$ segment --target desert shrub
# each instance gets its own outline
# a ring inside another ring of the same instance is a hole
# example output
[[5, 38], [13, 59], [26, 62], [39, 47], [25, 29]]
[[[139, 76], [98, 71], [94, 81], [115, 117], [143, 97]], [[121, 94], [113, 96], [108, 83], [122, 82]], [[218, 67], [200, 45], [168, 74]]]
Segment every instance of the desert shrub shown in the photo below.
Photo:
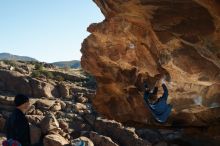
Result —
[[45, 70], [36, 70], [32, 72], [31, 77], [37, 78], [35, 77], [45, 76], [47, 78], [53, 79], [54, 77], [53, 73]]
[[16, 61], [10, 60], [3, 60], [4, 63], [11, 66], [16, 67], [17, 66], [15, 62]]
[[86, 83], [85, 81], [84, 86], [88, 86], [87, 87], [92, 89], [96, 89], [97, 86], [95, 77], [90, 74], [86, 73], [85, 74], [87, 78], [86, 79]]
[[62, 76], [58, 75], [57, 76], [56, 75], [54, 79], [58, 81], [60, 81], [60, 82], [65, 80]]
[[40, 76], [41, 74], [42, 73], [38, 70], [36, 70], [32, 72], [31, 77], [36, 78]]
[[62, 69], [65, 71], [69, 71], [71, 68], [67, 66], [64, 66]]
[[35, 70], [41, 70], [39, 71], [43, 70], [43, 64], [39, 63], [36, 62], [35, 65]]

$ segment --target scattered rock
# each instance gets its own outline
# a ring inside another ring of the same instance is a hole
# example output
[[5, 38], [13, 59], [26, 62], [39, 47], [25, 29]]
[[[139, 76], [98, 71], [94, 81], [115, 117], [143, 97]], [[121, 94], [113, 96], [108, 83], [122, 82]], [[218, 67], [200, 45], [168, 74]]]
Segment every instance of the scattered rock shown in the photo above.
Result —
[[91, 125], [94, 125], [96, 118], [97, 117], [91, 114], [86, 114], [84, 115], [83, 116], [84, 120]]
[[81, 135], [81, 131], [77, 130], [74, 129], [70, 134], [70, 136], [74, 139], [79, 138]]
[[58, 134], [49, 134], [51, 135], [47, 135], [45, 136], [43, 141], [44, 145], [45, 146], [64, 146], [69, 144], [69, 142], [64, 138]]
[[152, 143], [154, 144], [160, 142], [162, 140], [162, 136], [158, 130], [156, 129], [152, 130], [154, 129], [139, 129], [141, 130], [137, 130], [136, 133], [143, 139], [147, 140]]
[[82, 96], [81, 96], [77, 98], [77, 102], [84, 103], [88, 102], [88, 99]]
[[35, 144], [39, 143], [42, 135], [41, 134], [41, 129], [33, 125], [30, 125], [30, 130], [31, 140], [31, 144]]
[[66, 106], [65, 111], [68, 112], [68, 113], [73, 111], [74, 110], [75, 110], [72, 102], [70, 101], [65, 101]]
[[86, 110], [87, 109], [86, 105], [85, 105], [81, 103], [76, 103], [75, 106], [76, 111], [80, 112], [78, 111], [82, 110]]
[[29, 82], [30, 82], [30, 85], [32, 89], [32, 95], [31, 93], [32, 97], [38, 98], [43, 97], [51, 98], [49, 97], [59, 97], [57, 89], [55, 86], [55, 85], [52, 84], [45, 81], [43, 81], [36, 79], [31, 78]]
[[89, 137], [93, 142], [95, 146], [120, 146], [114, 142], [113, 142], [111, 138], [106, 136], [100, 135], [98, 133], [94, 132], [90, 132], [90, 137]]
[[44, 120], [44, 116], [42, 115], [26, 115], [27, 118], [29, 122], [30, 123], [34, 125], [39, 125], [42, 120], [43, 118]]
[[63, 121], [59, 121], [59, 127], [63, 130], [68, 130], [69, 128], [69, 124], [68, 123]]
[[61, 84], [58, 84], [58, 88], [60, 96], [61, 97], [68, 97], [70, 95], [69, 91], [69, 87], [63, 83], [59, 83]]
[[141, 139], [134, 131], [133, 129], [125, 128], [122, 124], [112, 120], [103, 119], [99, 118], [98, 117], [94, 125], [95, 130], [100, 134], [107, 136], [112, 138], [112, 140], [120, 144], [120, 145], [133, 146], [150, 146], [151, 144], [146, 140]]
[[51, 113], [47, 115], [46, 115], [44, 119], [41, 120], [40, 125], [41, 129], [43, 134], [47, 134], [51, 132], [55, 132], [56, 133], [60, 131], [58, 131], [59, 127], [59, 124], [57, 120], [53, 114]]
[[55, 112], [56, 111], [60, 111], [62, 108], [60, 102], [55, 102], [54, 106], [53, 104], [52, 107], [51, 106], [50, 110]]
[[60, 100], [59, 102], [61, 106], [61, 110], [64, 110], [66, 107], [66, 103], [65, 102]]
[[41, 100], [36, 101], [35, 106], [36, 104], [36, 108], [42, 109], [45, 110], [49, 110], [55, 103], [55, 101], [53, 100], [43, 99], [39, 99]]

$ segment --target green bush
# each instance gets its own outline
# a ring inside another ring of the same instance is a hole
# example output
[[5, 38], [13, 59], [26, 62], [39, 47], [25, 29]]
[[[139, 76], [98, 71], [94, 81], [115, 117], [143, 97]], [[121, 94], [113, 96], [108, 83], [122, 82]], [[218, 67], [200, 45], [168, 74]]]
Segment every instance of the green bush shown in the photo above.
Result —
[[39, 63], [36, 63], [35, 66], [35, 70], [43, 70], [43, 64]]
[[42, 71], [41, 71], [43, 75], [44, 75], [48, 78], [53, 79], [54, 77], [53, 73], [45, 70], [44, 70]]
[[15, 67], [16, 67], [16, 65], [15, 61], [11, 60], [3, 60], [5, 64]]
[[86, 79], [86, 83], [85, 81], [84, 86], [87, 86], [88, 88], [95, 89], [97, 88], [96, 80], [95, 77], [90, 74], [86, 73], [85, 74], [87, 78]]
[[32, 72], [31, 77], [37, 78], [35, 77], [45, 76], [47, 78], [53, 79], [54, 77], [53, 73], [45, 70], [36, 70]]
[[55, 80], [60, 81], [60, 82], [65, 80], [62, 76], [58, 75], [55, 77]]
[[31, 77], [36, 78], [40, 76], [41, 74], [42, 73], [38, 70], [34, 71], [33, 71], [31, 75]]

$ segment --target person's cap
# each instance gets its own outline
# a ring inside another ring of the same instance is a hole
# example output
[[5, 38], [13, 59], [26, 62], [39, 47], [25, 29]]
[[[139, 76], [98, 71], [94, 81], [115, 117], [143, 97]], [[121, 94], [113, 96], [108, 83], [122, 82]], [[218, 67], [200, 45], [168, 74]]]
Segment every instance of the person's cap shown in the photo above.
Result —
[[29, 97], [25, 95], [21, 94], [18, 94], [15, 96], [14, 103], [16, 107], [21, 105], [29, 101]]

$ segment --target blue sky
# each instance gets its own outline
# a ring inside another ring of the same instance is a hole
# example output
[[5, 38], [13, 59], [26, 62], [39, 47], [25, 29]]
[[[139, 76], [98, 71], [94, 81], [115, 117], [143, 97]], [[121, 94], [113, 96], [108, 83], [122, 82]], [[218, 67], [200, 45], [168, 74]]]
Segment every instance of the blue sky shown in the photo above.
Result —
[[86, 30], [88, 26], [92, 23], [101, 22], [104, 18], [100, 10], [92, 0], [0, 0], [0, 53], [4, 52], [11, 53], [16, 55], [20, 55], [33, 57], [41, 61], [50, 62], [70, 60], [80, 60], [81, 56], [80, 50], [83, 39], [87, 37], [89, 34]]

